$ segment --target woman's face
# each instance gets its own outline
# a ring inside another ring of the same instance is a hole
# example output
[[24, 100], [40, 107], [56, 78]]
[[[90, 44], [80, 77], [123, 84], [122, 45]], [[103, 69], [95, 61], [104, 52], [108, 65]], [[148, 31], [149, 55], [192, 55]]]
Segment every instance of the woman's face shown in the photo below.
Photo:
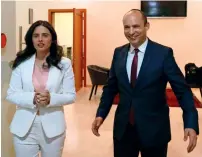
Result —
[[44, 53], [42, 52], [46, 53], [49, 52], [51, 44], [52, 44], [52, 36], [50, 32], [46, 27], [42, 26], [37, 26], [34, 31], [32, 36], [32, 40], [34, 47], [35, 48], [37, 52], [41, 52]]

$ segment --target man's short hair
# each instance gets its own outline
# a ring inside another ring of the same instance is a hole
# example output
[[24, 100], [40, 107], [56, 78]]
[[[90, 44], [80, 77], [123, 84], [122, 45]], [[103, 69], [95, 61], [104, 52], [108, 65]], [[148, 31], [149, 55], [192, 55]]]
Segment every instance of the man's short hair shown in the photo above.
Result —
[[126, 14], [130, 12], [137, 11], [141, 13], [145, 26], [146, 25], [148, 21], [147, 22], [147, 17], [144, 12], [138, 9], [131, 9], [131, 10], [126, 13]]

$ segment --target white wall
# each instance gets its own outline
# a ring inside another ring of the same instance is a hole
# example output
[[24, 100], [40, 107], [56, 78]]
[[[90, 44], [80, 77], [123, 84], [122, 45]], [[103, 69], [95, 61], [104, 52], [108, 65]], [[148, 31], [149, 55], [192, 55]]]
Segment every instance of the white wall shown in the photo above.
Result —
[[[123, 15], [129, 10], [133, 8], [140, 8], [140, 1], [134, 1], [112, 1], [94, 2], [90, 1], [78, 2], [63, 2], [59, 1], [55, 2], [16, 2], [16, 10], [17, 26], [22, 25], [26, 27], [28, 20], [28, 8], [33, 8], [34, 12], [34, 20], [48, 20], [48, 9], [62, 9], [83, 8], [87, 8], [87, 65], [91, 64], [95, 64], [108, 67], [110, 66], [113, 53], [115, 47], [119, 46], [126, 43], [127, 41], [124, 36], [123, 32], [122, 19]], [[183, 72], [184, 70], [184, 65], [188, 62], [195, 62], [198, 66], [202, 64], [201, 41], [202, 35], [202, 31], [199, 29], [202, 28], [202, 20], [200, 20], [202, 16], [201, 7], [202, 9], [202, 1], [198, 1], [188, 0], [188, 17], [180, 19], [149, 19], [151, 26], [148, 34], [150, 39], [154, 40], [161, 43], [172, 47], [174, 50], [176, 60], [180, 67]], [[91, 84], [89, 79], [89, 75], [87, 73], [87, 84]]]
[[[11, 104], [5, 100], [7, 90], [10, 78], [11, 70], [8, 64], [8, 62], [14, 58], [16, 53], [16, 46], [15, 48], [16, 42], [16, 32], [15, 28], [16, 22], [15, 9], [15, 5], [16, 5], [14, 1], [10, 2], [2, 1], [1, 6], [1, 32], [5, 33], [7, 37], [7, 44], [5, 48], [1, 49], [1, 119], [1, 146], [2, 144], [1, 151], [1, 156], [4, 157], [14, 157], [14, 150], [12, 140], [12, 136], [9, 130], [9, 126], [16, 108], [15, 109], [15, 105]], [[9, 19], [8, 17], [9, 14]]]

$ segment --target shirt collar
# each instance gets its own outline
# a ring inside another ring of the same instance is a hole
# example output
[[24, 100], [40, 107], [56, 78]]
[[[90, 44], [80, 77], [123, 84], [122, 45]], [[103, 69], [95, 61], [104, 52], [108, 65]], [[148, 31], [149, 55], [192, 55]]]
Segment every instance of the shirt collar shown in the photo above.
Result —
[[[143, 44], [138, 47], [138, 48], [141, 53], [145, 53], [148, 42], [148, 38], [145, 38], [147, 39], [143, 42], [145, 43], [141, 43]], [[130, 44], [130, 48], [129, 53], [132, 53], [135, 48]]]

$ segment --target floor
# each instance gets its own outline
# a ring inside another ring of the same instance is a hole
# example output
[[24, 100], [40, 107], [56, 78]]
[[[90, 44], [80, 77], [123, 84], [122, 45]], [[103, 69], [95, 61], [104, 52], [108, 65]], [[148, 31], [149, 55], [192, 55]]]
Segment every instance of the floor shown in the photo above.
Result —
[[[107, 118], [101, 127], [100, 132], [101, 136], [99, 137], [94, 136], [91, 131], [91, 125], [94, 119], [95, 115], [99, 102], [100, 96], [103, 89], [99, 88], [96, 96], [93, 95], [91, 101], [88, 100], [90, 91], [90, 87], [84, 88], [80, 90], [77, 94], [77, 99], [75, 104], [65, 106], [65, 112], [67, 127], [67, 135], [63, 152], [63, 157], [113, 157], [113, 148], [112, 133], [113, 119], [116, 108], [116, 105], [113, 105], [109, 114]], [[169, 144], [168, 153], [168, 157], [202, 157], [202, 136], [199, 136], [197, 146], [194, 151], [189, 154], [185, 151], [189, 143], [183, 141], [183, 133], [182, 112], [180, 108], [170, 108], [170, 114], [172, 133], [172, 140]], [[198, 109], [200, 130], [202, 130], [202, 109]], [[197, 98], [202, 101], [199, 90], [193, 88], [193, 91]]]

